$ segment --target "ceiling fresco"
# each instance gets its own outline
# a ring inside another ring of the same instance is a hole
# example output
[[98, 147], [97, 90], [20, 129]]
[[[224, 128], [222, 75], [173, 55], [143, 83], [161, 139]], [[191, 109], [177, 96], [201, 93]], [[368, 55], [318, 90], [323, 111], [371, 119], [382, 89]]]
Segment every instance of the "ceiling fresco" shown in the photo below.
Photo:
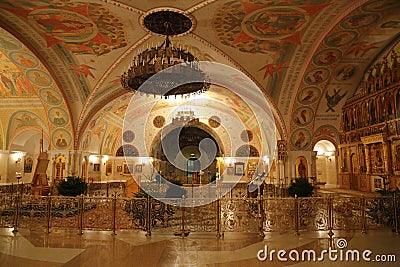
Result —
[[[112, 141], [112, 136], [122, 136], [121, 125], [125, 107], [129, 102], [132, 94], [124, 90], [120, 84], [120, 76], [129, 66], [134, 55], [149, 46], [163, 41], [163, 37], [150, 32], [143, 27], [143, 16], [157, 10], [174, 10], [185, 13], [193, 19], [193, 27], [190, 32], [171, 38], [172, 42], [187, 47], [201, 59], [226, 64], [243, 72], [258, 86], [271, 106], [280, 138], [286, 139], [291, 150], [310, 150], [318, 140], [327, 139], [337, 144], [341, 109], [348, 98], [362, 87], [366, 72], [377, 57], [386, 53], [399, 40], [400, 26], [400, 2], [396, 0], [359, 0], [290, 0], [272, 1], [250, 0], [199, 0], [195, 1], [175, 0], [147, 1], [26, 0], [2, 0], [0, 4], [0, 61], [2, 78], [0, 82], [1, 136], [1, 148], [6, 149], [18, 133], [16, 129], [25, 114], [33, 117], [37, 125], [31, 125], [34, 129], [45, 128], [46, 134], [56, 150], [85, 148], [110, 153], [121, 144]], [[216, 88], [207, 93], [207, 97], [219, 100], [222, 105], [204, 104], [215, 110], [210, 116], [232, 110], [244, 118], [248, 115], [233, 98], [228, 97], [223, 90]], [[157, 111], [161, 114], [172, 108], [170, 101], [160, 101], [157, 105]], [[101, 142], [100, 147], [90, 147], [96, 142]], [[13, 123], [9, 124], [10, 118], [15, 118]]]
[[[62, 95], [54, 80], [38, 59], [19, 41], [4, 30], [0, 29], [0, 96], [1, 124], [5, 126], [0, 134], [1, 138], [1, 145], [0, 149], [10, 149], [15, 137], [25, 131], [31, 130], [40, 132], [42, 131], [49, 139], [51, 135], [54, 141], [52, 144], [54, 149], [70, 149], [72, 141], [72, 130], [69, 111]], [[63, 139], [67, 142], [61, 144], [57, 143], [58, 139]]]

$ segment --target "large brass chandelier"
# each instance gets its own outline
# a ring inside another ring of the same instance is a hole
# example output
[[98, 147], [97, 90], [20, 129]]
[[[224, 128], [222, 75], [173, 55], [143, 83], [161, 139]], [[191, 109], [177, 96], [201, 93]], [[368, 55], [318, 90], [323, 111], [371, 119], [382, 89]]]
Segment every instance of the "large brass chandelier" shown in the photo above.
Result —
[[[170, 11], [159, 11], [150, 14], [144, 18], [144, 26], [152, 32], [166, 36], [165, 40], [159, 45], [150, 47], [139, 53], [134, 57], [128, 70], [121, 75], [121, 83], [124, 88], [131, 91], [143, 93], [150, 95], [165, 97], [181, 95], [185, 96], [202, 93], [208, 90], [210, 86], [207, 75], [200, 69], [197, 57], [180, 45], [173, 45], [170, 40], [170, 36], [181, 34], [187, 31], [191, 28], [192, 24], [190, 19], [181, 13]], [[158, 72], [157, 78], [150, 79]]]

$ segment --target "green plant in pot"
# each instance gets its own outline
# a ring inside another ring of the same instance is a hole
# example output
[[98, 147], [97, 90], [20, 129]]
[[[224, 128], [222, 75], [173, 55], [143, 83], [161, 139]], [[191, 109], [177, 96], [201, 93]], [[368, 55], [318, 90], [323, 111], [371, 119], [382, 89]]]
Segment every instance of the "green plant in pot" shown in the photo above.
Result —
[[289, 195], [293, 197], [297, 195], [297, 197], [308, 197], [312, 195], [313, 193], [314, 188], [312, 184], [310, 183], [309, 182], [307, 178], [296, 178], [294, 182], [293, 181], [289, 187], [288, 186], [288, 191]]
[[64, 180], [60, 181], [57, 186], [58, 191], [60, 195], [67, 196], [77, 196], [85, 193], [87, 188], [87, 183], [82, 180], [82, 178], [73, 176], [69, 176]]

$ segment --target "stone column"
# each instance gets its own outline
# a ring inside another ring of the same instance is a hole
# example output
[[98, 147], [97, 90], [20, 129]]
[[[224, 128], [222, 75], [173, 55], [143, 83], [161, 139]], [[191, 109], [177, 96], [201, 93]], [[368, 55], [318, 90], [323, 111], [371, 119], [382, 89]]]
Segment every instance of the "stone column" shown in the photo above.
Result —
[[366, 172], [367, 174], [371, 174], [371, 170], [370, 155], [370, 146], [368, 144], [364, 144], [365, 148], [365, 152], [366, 166]]
[[272, 182], [275, 184], [279, 184], [280, 180], [281, 172], [281, 160], [278, 158], [277, 157], [276, 164], [276, 172], [277, 174], [276, 181]]
[[309, 176], [311, 177], [315, 177], [315, 179], [317, 175], [316, 174], [316, 161], [317, 153], [316, 151], [312, 151], [311, 156], [311, 163], [310, 163], [311, 165], [310, 172]]
[[383, 161], [385, 165], [384, 164], [386, 174], [390, 174], [392, 171], [391, 165], [390, 150], [390, 145], [389, 141], [384, 141], [383, 144]]

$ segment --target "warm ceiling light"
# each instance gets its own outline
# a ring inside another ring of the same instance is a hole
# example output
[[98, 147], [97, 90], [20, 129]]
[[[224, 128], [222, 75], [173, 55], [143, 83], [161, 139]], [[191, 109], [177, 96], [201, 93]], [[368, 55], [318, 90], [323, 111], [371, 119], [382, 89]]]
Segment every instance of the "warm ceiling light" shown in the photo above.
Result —
[[[191, 20], [182, 13], [171, 11], [158, 11], [147, 15], [144, 19], [144, 26], [152, 32], [166, 36], [164, 42], [157, 46], [149, 47], [135, 56], [128, 70], [121, 75], [121, 83], [124, 88], [130, 91], [138, 92], [167, 98], [172, 95], [176, 96], [179, 95], [183, 96], [200, 94], [208, 90], [210, 85], [207, 75], [200, 69], [197, 57], [180, 45], [173, 45], [170, 40], [170, 36], [181, 34], [186, 32], [191, 28], [192, 24]], [[148, 80], [157, 73], [159, 73], [155, 79]]]

